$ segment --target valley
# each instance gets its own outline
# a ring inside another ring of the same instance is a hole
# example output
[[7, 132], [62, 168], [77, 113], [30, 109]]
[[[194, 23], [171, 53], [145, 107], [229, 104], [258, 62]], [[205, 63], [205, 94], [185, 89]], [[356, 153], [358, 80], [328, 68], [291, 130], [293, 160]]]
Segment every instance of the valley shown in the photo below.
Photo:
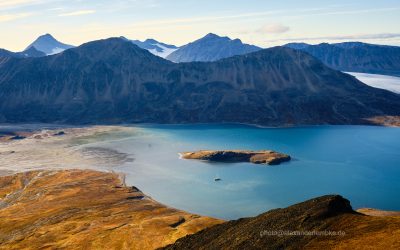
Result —
[[0, 250], [36, 250], [40, 249], [85, 250], [224, 249], [228, 250], [367, 249], [387, 250], [400, 249], [400, 31], [400, 3], [394, 0], [334, 1], [249, 1], [121, 0], [110, 1], [54, 0], [0, 0]]

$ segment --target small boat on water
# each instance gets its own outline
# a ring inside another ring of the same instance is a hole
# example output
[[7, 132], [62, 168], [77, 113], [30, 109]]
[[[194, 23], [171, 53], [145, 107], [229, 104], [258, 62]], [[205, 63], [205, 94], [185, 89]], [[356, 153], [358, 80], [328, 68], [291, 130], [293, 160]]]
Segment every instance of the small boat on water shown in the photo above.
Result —
[[223, 180], [218, 176], [217, 175], [214, 179], [214, 181], [216, 181], [217, 182]]

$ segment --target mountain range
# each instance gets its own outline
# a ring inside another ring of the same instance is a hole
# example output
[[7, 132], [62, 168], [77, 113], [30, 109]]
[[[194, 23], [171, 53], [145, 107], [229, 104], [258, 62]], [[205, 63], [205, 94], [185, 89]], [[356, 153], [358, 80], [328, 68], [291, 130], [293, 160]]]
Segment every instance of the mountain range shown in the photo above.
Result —
[[242, 43], [238, 38], [233, 40], [227, 37], [221, 37], [214, 34], [210, 33], [204, 37], [193, 42], [183, 46], [166, 57], [169, 60], [175, 62], [192, 62], [196, 61], [205, 62], [216, 61], [225, 58], [231, 57], [237, 55], [241, 55], [261, 50], [261, 48], [256, 46]]
[[[290, 43], [283, 46], [306, 52], [320, 60], [328, 66], [334, 69], [346, 72], [354, 72], [400, 76], [400, 47], [369, 44], [358, 42], [331, 43], [325, 43], [314, 45], [303, 43]], [[242, 43], [239, 39], [231, 39], [227, 37], [223, 37], [210, 33], [204, 37], [186, 45], [179, 47], [161, 42], [154, 39], [148, 39], [144, 41], [134, 40], [130, 40], [124, 37], [122, 39], [129, 41], [143, 49], [147, 50], [153, 54], [177, 63], [182, 62], [210, 62], [238, 55], [242, 55], [261, 50], [262, 48], [252, 45]], [[22, 52], [13, 52], [0, 49], [0, 58], [17, 57], [38, 57], [55, 54], [59, 53], [74, 46], [61, 43], [48, 33], [39, 37]]]
[[316, 45], [312, 45], [304, 43], [291, 43], [284, 46], [304, 51], [317, 58], [330, 67], [339, 70], [347, 72], [356, 72], [387, 75], [400, 76], [400, 47], [394, 46], [378, 45], [356, 42], [347, 42], [343, 43], [336, 43], [332, 44], [324, 43]]
[[0, 122], [51, 122], [74, 123], [109, 123], [132, 122], [165, 123], [212, 123], [227, 122], [248, 123], [272, 126], [311, 124], [355, 124], [366, 123], [365, 118], [384, 115], [400, 115], [400, 95], [367, 86], [350, 75], [331, 69], [309, 54], [286, 47], [275, 47], [248, 54], [232, 57], [213, 62], [174, 63], [154, 55], [130, 42], [120, 38], [112, 38], [90, 42], [55, 55], [37, 58], [11, 58], [0, 64]]

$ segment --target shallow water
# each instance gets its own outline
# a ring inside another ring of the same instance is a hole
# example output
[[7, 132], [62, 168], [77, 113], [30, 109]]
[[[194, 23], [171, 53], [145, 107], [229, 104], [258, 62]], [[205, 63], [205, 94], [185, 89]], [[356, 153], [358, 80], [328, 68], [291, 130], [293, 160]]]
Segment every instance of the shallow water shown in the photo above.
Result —
[[[324, 126], [289, 128], [261, 128], [237, 125], [150, 125], [140, 127], [133, 133], [88, 144], [87, 146], [106, 147], [128, 154], [133, 160], [113, 169], [127, 173], [127, 184], [136, 186], [158, 201], [177, 208], [200, 214], [229, 219], [255, 215], [274, 208], [283, 207], [314, 197], [327, 194], [340, 194], [351, 200], [353, 208], [370, 207], [388, 210], [400, 210], [400, 201], [398, 197], [400, 193], [400, 128], [361, 126]], [[289, 154], [294, 158], [291, 162], [276, 166], [266, 166], [243, 163], [227, 164], [221, 163], [215, 164], [192, 160], [180, 160], [178, 152], [197, 150], [202, 149], [271, 149]], [[223, 180], [219, 182], [213, 181], [216, 175]]]

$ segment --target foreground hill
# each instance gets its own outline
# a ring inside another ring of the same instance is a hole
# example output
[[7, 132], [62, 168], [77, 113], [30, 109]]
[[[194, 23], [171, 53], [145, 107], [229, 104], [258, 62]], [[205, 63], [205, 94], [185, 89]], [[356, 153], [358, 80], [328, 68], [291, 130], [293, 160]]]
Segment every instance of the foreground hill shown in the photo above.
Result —
[[224, 223], [185, 237], [163, 249], [269, 249], [273, 250], [278, 249], [393, 249], [400, 249], [400, 217], [376, 217], [363, 215], [352, 210], [349, 201], [339, 196], [324, 196], [294, 205], [284, 209], [276, 209], [252, 218], [241, 219]]
[[166, 249], [364, 249], [369, 247], [373, 249], [400, 249], [400, 218], [396, 213], [379, 211], [368, 209], [367, 213], [378, 213], [379, 217], [364, 215], [353, 211], [348, 200], [336, 195], [320, 197], [282, 209], [275, 209], [255, 217], [226, 222], [216, 219], [191, 214], [165, 206], [153, 200], [134, 187], [126, 187], [118, 174], [84, 170], [62, 170], [58, 171], [35, 171], [0, 177], [0, 249], [154, 249], [162, 247]]
[[242, 43], [238, 38], [233, 40], [227, 37], [221, 37], [217, 35], [210, 33], [204, 37], [181, 47], [177, 50], [173, 52], [165, 58], [174, 62], [192, 62], [196, 61], [203, 62], [216, 61], [220, 59], [231, 57], [237, 55], [241, 55], [261, 50], [259, 47], [252, 45]]
[[220, 220], [191, 214], [165, 206], [153, 200], [134, 187], [125, 187], [116, 174], [84, 170], [69, 170], [67, 171], [37, 171], [17, 174], [12, 176], [0, 177], [0, 249], [147, 249], [153, 249], [164, 246], [183, 236], [193, 233], [210, 226], [221, 223]]
[[366, 123], [366, 118], [388, 115], [393, 116], [400, 115], [400, 95], [367, 86], [349, 75], [331, 69], [306, 53], [288, 48], [278, 47], [207, 63], [186, 63], [176, 64], [156, 56], [123, 39], [113, 38], [105, 40], [91, 42], [56, 55], [39, 58], [10, 59], [0, 65], [0, 122], [53, 122], [76, 123], [107, 123], [130, 122], [170, 123], [231, 122], [249, 123], [274, 126], [308, 124], [355, 124]]
[[314, 56], [329, 66], [335, 69], [348, 72], [356, 72], [389, 75], [400, 76], [400, 47], [369, 44], [357, 42], [347, 42], [341, 43], [332, 44], [324, 43], [316, 45], [311, 45], [303, 43], [291, 43], [284, 46], [304, 51]]

